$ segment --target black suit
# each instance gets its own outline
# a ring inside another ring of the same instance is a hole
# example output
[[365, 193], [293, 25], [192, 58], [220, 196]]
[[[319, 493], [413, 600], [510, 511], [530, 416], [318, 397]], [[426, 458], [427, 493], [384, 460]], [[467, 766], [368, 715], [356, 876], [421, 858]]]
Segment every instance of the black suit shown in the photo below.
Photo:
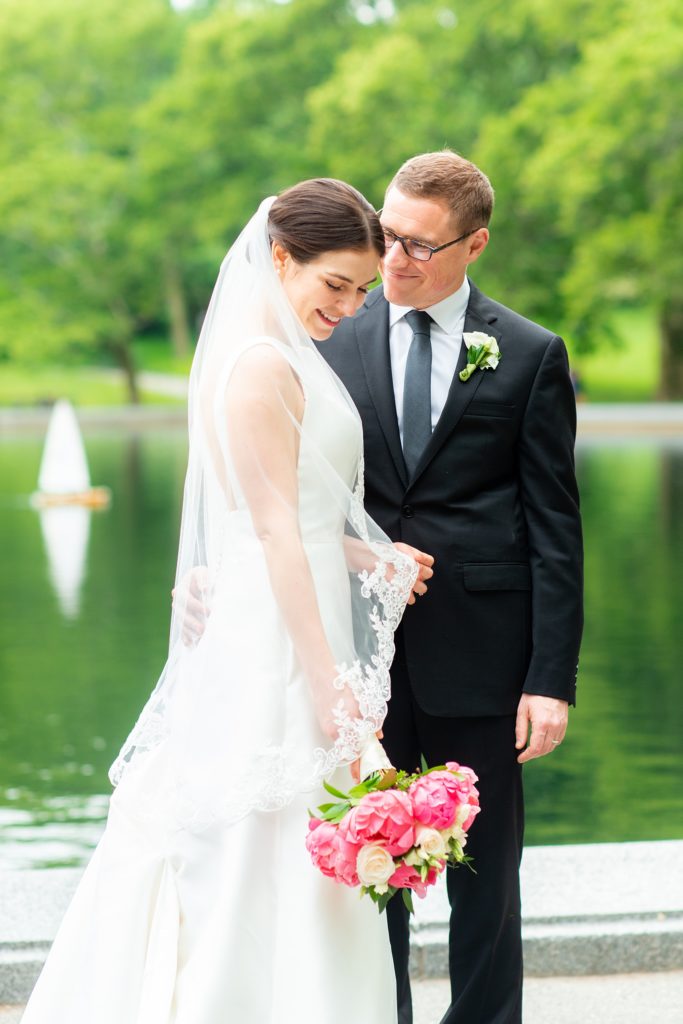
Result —
[[[397, 653], [392, 672], [392, 698], [385, 728], [385, 744], [396, 766], [414, 769], [422, 752], [431, 764], [453, 759], [471, 765], [480, 776], [482, 812], [472, 827], [468, 851], [475, 857], [476, 876], [463, 867], [448, 873], [453, 906], [450, 963], [455, 1002], [444, 1020], [452, 1024], [512, 1024], [521, 1020], [521, 952], [518, 872], [523, 822], [521, 775], [514, 748], [514, 717], [522, 691], [574, 701], [582, 615], [581, 531], [573, 461], [575, 407], [564, 344], [558, 337], [485, 296], [472, 285], [464, 329], [496, 336], [502, 355], [497, 370], [476, 371], [466, 383], [454, 376], [443, 412], [411, 480], [402, 455], [391, 375], [388, 306], [380, 287], [372, 292], [355, 318], [344, 321], [319, 349], [347, 387], [362, 417], [366, 460], [366, 508], [388, 535], [435, 555], [435, 572], [427, 595], [407, 610], [397, 636]], [[400, 900], [390, 902], [390, 927], [397, 970], [402, 1021], [411, 1021], [407, 980], [407, 931]], [[463, 342], [458, 369], [465, 365], [466, 350]]]

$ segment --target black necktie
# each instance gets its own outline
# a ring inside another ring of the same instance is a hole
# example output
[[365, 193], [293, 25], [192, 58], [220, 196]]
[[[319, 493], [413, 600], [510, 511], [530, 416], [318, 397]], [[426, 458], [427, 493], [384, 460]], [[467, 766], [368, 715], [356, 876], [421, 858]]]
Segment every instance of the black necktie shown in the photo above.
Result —
[[409, 350], [405, 373], [403, 401], [403, 445], [404, 457], [409, 473], [413, 474], [432, 433], [431, 416], [431, 362], [432, 358], [430, 336], [431, 317], [424, 311], [412, 310], [404, 316], [413, 331], [413, 339]]

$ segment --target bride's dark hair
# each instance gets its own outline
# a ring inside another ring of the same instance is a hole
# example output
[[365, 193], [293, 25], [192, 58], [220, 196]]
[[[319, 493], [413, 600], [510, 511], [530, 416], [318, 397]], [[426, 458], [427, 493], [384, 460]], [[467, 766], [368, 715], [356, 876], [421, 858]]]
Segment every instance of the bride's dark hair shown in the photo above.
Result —
[[314, 260], [326, 252], [344, 250], [363, 251], [374, 249], [380, 257], [384, 255], [385, 247], [383, 232], [376, 212], [362, 194], [346, 182], [330, 178], [318, 178], [301, 182], [283, 191], [274, 202], [269, 213], [268, 229], [271, 240], [279, 242], [298, 263], [304, 264]]

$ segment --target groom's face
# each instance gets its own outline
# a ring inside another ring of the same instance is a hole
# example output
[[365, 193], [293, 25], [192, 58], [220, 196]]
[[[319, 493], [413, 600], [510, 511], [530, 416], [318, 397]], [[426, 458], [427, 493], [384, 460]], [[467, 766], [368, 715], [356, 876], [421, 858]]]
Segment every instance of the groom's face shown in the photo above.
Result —
[[[467, 266], [476, 259], [488, 241], [488, 230], [481, 228], [460, 242], [432, 255], [430, 261], [420, 261], [407, 255], [398, 241], [388, 248], [380, 265], [386, 299], [394, 304], [422, 309], [428, 308], [458, 290], [464, 281]], [[408, 196], [393, 186], [387, 193], [381, 216], [382, 225], [398, 235], [437, 247], [458, 237], [461, 232], [446, 204], [436, 199]]]

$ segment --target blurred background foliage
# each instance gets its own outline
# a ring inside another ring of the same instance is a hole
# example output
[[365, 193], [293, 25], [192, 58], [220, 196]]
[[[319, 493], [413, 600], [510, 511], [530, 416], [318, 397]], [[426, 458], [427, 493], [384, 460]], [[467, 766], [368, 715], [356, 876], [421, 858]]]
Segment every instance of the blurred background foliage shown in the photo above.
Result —
[[[124, 372], [129, 399], [138, 399], [137, 368], [185, 369], [222, 254], [261, 198], [307, 176], [330, 175], [347, 178], [381, 206], [384, 187], [399, 163], [416, 152], [449, 146], [477, 162], [491, 178], [497, 193], [491, 244], [472, 275], [493, 296], [565, 335], [590, 398], [683, 398], [683, 8], [677, 0], [482, 0], [470, 5], [458, 0], [225, 0], [221, 2], [142, 0], [0, 0], [0, 377], [39, 365], [116, 365]], [[11, 388], [0, 391], [0, 402], [22, 401]]]

